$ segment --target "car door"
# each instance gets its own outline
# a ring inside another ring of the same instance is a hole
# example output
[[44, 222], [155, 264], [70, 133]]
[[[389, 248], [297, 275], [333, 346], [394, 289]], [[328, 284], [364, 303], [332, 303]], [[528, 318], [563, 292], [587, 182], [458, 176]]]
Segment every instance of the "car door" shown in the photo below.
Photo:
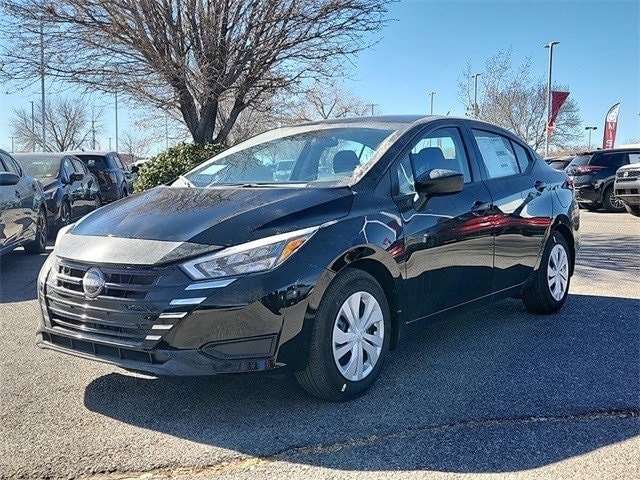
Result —
[[6, 170], [20, 176], [20, 181], [7, 192], [7, 198], [9, 206], [7, 214], [8, 221], [7, 226], [12, 237], [11, 244], [15, 241], [31, 240], [35, 234], [37, 222], [37, 213], [34, 209], [35, 197], [37, 190], [37, 184], [35, 180], [27, 175], [11, 155], [1, 154]]
[[70, 202], [71, 210], [71, 217], [72, 221], [75, 220], [83, 215], [84, 201], [83, 202], [84, 190], [84, 186], [81, 180], [76, 177], [76, 172], [74, 168], [70, 157], [64, 157], [61, 164], [62, 176], [62, 181], [68, 185], [67, 194]]
[[[414, 139], [407, 150], [396, 163], [392, 175], [395, 181], [394, 196], [401, 214], [405, 239], [408, 316], [413, 319], [419, 319], [468, 302], [484, 298], [489, 299], [491, 293], [493, 258], [493, 236], [491, 220], [491, 197], [472, 158], [472, 153], [464, 143], [459, 123], [452, 121], [436, 127], [430, 126]], [[414, 187], [414, 179], [423, 172], [438, 168], [462, 172], [465, 180], [463, 190], [457, 194], [427, 197], [417, 193]]]
[[93, 185], [94, 181], [94, 177], [90, 174], [88, 170], [80, 160], [72, 157], [69, 158], [73, 166], [75, 172], [79, 177], [79, 188], [81, 192], [80, 200], [77, 203], [79, 216], [83, 216], [90, 212], [95, 206], [95, 188]]
[[495, 222], [495, 253], [493, 285], [493, 292], [499, 292], [521, 284], [529, 278], [538, 259], [546, 231], [551, 222], [550, 213], [552, 211], [551, 186], [545, 183], [545, 173], [541, 165], [536, 165], [535, 160], [529, 148], [510, 135], [483, 126], [470, 129], [477, 155], [481, 160], [481, 166], [484, 170], [485, 182], [493, 199]]
[[129, 194], [133, 193], [133, 175], [129, 168], [118, 154], [114, 153], [112, 156], [112, 160], [116, 168], [121, 171], [127, 190], [128, 195]]
[[[15, 195], [15, 185], [7, 185], [5, 186], [0, 186], [0, 248], [7, 246], [16, 240], [17, 230], [14, 221], [14, 210], [18, 201], [17, 197]], [[7, 172], [8, 170], [5, 164], [5, 156], [0, 152], [0, 171]]]

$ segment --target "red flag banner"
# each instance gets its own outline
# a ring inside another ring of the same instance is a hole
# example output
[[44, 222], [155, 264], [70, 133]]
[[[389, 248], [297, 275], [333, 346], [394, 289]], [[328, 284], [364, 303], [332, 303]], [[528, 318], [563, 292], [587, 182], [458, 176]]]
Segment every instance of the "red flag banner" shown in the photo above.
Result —
[[617, 126], [620, 103], [618, 102], [610, 108], [606, 116], [605, 123], [604, 135], [603, 140], [603, 148], [607, 149], [610, 148], [614, 148]]
[[559, 111], [569, 95], [570, 92], [558, 91], [551, 91], [551, 109], [550, 114], [548, 119], [548, 123], [547, 127], [549, 135], [551, 135], [556, 125], [556, 121]]

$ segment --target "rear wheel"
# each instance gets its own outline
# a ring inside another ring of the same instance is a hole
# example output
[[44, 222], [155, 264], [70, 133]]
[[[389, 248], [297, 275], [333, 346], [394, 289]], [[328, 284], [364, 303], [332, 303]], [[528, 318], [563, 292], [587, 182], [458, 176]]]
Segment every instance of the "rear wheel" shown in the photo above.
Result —
[[603, 197], [603, 203], [604, 207], [608, 212], [615, 213], [624, 212], [625, 210], [624, 203], [614, 195], [613, 187], [609, 186], [605, 191]]
[[640, 217], [640, 205], [631, 205], [625, 204], [625, 209], [631, 214], [637, 217]]
[[362, 394], [373, 385], [383, 365], [389, 348], [391, 328], [389, 307], [384, 292], [374, 277], [363, 271], [354, 269], [348, 269], [341, 273], [328, 288], [317, 311], [313, 328], [308, 363], [304, 371], [296, 373], [297, 382], [310, 394], [323, 399], [333, 401], [342, 401], [354, 398]]
[[46, 251], [47, 229], [47, 218], [45, 210], [41, 208], [38, 214], [35, 239], [33, 241], [29, 242], [24, 245], [25, 252], [29, 254], [40, 254]]
[[571, 260], [567, 243], [563, 235], [554, 231], [546, 244], [539, 270], [535, 271], [531, 282], [523, 292], [522, 299], [525, 306], [530, 312], [541, 314], [550, 314], [559, 311], [566, 301], [570, 283]]

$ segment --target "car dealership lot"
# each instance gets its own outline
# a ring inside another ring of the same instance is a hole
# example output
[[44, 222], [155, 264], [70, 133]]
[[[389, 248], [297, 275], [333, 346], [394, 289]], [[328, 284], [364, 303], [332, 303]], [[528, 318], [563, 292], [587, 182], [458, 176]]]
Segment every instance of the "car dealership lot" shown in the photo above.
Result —
[[582, 212], [583, 246], [567, 304], [558, 316], [537, 317], [526, 312], [520, 301], [508, 301], [429, 328], [423, 335], [403, 343], [390, 356], [384, 373], [371, 391], [358, 400], [342, 404], [323, 403], [308, 396], [288, 377], [259, 375], [209, 378], [157, 379], [129, 374], [113, 367], [39, 350], [33, 345], [37, 316], [34, 281], [45, 256], [31, 257], [18, 250], [1, 258], [0, 309], [0, 477], [71, 477], [98, 473], [119, 478], [192, 477], [265, 478], [281, 477], [346, 478], [393, 476], [429, 478], [472, 478], [491, 473], [517, 477], [576, 478], [637, 478], [640, 473], [640, 353], [640, 221], [631, 215]]

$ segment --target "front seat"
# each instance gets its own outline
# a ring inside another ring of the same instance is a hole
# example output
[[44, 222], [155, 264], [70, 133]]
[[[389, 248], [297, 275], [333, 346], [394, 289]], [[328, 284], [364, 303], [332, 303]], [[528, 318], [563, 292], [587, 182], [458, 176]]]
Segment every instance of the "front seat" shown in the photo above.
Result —
[[348, 150], [343, 150], [345, 151], [340, 151], [335, 154], [332, 162], [334, 173], [347, 173], [351, 174], [359, 164], [359, 160], [357, 155], [354, 151]]
[[437, 147], [425, 147], [415, 154], [411, 155], [414, 167], [416, 171], [416, 177], [429, 170], [438, 169], [453, 169], [457, 170], [457, 163], [450, 160], [446, 160], [441, 149]]

